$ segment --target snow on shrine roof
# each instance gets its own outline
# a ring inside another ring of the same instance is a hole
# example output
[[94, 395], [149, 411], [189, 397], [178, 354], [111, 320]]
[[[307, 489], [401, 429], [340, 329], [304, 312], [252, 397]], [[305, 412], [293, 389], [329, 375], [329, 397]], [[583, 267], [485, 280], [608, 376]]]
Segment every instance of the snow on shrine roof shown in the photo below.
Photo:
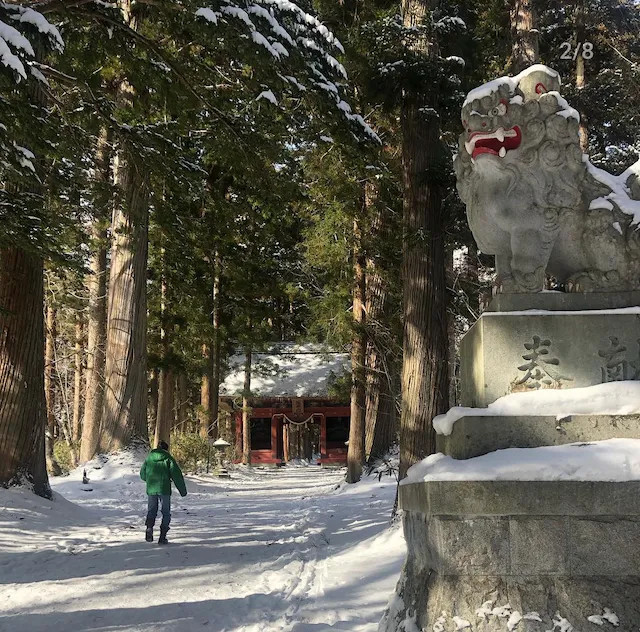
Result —
[[[252, 358], [251, 392], [255, 395], [276, 397], [281, 396], [326, 396], [329, 377], [333, 374], [340, 375], [346, 370], [350, 370], [350, 357], [347, 353], [331, 351], [318, 345], [309, 344], [301, 345], [290, 343], [280, 343], [272, 346], [268, 352], [254, 352]], [[221, 385], [220, 395], [235, 395], [242, 391], [244, 383], [244, 354], [235, 354], [229, 360], [229, 373]]]

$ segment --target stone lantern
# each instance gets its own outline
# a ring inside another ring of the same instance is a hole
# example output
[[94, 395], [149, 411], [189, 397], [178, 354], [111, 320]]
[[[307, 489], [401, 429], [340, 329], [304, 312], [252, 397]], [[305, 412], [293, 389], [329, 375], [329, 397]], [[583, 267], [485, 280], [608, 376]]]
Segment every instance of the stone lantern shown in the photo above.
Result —
[[224, 450], [232, 444], [229, 443], [221, 438], [219, 438], [211, 444], [213, 446], [214, 450], [215, 468], [213, 474], [216, 476], [223, 478], [230, 478], [230, 475], [224, 466], [223, 457]]

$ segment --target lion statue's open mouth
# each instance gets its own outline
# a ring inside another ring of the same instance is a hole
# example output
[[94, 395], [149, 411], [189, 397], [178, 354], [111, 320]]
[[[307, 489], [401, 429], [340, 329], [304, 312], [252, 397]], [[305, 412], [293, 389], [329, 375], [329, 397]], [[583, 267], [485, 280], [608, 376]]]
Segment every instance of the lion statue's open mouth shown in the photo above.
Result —
[[640, 161], [619, 177], [595, 168], [579, 148], [579, 115], [560, 94], [560, 74], [545, 66], [535, 64], [515, 77], [501, 77], [471, 91], [463, 104], [461, 120], [464, 130], [459, 139], [459, 151], [454, 162], [459, 193], [466, 206], [470, 226], [481, 251], [496, 256], [496, 290], [507, 292], [534, 292], [543, 290], [546, 274], [552, 274], [568, 291], [612, 291], [640, 289], [640, 201]]
[[475, 159], [478, 155], [485, 154], [490, 154], [504, 157], [508, 151], [519, 147], [522, 139], [522, 135], [519, 127], [515, 126], [505, 130], [502, 126], [493, 132], [472, 132], [469, 136], [469, 140], [465, 142], [465, 150]]

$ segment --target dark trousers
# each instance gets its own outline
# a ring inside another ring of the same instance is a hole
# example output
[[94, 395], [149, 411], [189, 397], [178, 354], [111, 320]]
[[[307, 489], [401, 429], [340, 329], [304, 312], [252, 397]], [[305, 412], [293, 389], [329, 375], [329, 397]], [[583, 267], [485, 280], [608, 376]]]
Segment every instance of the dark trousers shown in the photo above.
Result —
[[161, 510], [162, 516], [161, 527], [161, 531], [168, 531], [171, 518], [171, 495], [148, 495], [148, 508], [146, 520], [146, 527], [151, 528], [154, 526], [158, 510], [159, 502], [161, 500]]

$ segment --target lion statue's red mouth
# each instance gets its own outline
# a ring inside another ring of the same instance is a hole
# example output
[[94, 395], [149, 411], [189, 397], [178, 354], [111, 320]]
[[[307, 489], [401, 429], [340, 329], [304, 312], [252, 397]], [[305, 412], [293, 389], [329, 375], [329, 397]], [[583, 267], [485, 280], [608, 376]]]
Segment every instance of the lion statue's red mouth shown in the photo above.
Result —
[[513, 128], [505, 130], [502, 126], [493, 132], [474, 132], [469, 135], [469, 139], [465, 144], [466, 149], [473, 159], [482, 154], [489, 154], [504, 157], [508, 151], [518, 148], [521, 144], [522, 136], [519, 126], [514, 126]]

